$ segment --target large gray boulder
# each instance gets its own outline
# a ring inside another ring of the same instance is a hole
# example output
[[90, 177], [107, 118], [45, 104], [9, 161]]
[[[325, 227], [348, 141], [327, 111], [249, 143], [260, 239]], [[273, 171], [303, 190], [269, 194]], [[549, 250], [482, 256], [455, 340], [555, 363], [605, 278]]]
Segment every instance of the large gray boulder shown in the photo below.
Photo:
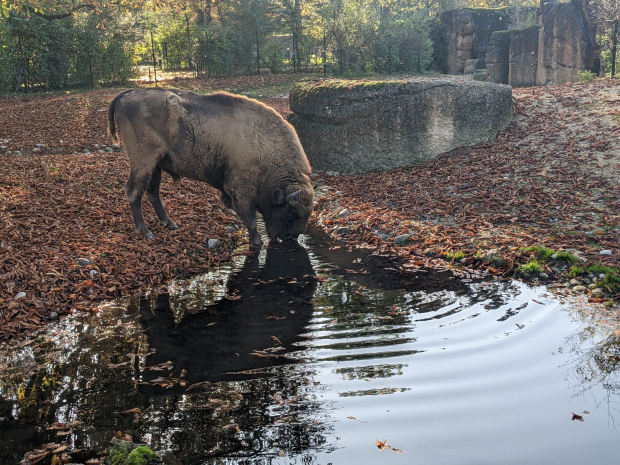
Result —
[[290, 94], [290, 107], [292, 111], [289, 120], [295, 128], [314, 171], [335, 171], [356, 174], [424, 163], [456, 148], [478, 144], [492, 139], [509, 125], [513, 117], [511, 88], [504, 85], [448, 77], [411, 80], [367, 82], [329, 79], [317, 82], [303, 82], [296, 85]]

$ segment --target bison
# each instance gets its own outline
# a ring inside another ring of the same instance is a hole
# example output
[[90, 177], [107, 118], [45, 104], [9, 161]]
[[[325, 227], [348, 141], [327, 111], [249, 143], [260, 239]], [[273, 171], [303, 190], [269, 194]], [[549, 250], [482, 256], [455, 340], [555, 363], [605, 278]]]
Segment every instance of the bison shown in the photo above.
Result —
[[145, 190], [163, 226], [174, 231], [178, 226], [168, 215], [160, 199], [159, 190], [162, 171], [167, 172], [176, 182], [182, 177], [207, 183], [220, 191], [224, 204], [235, 211], [249, 231], [250, 245], [262, 246], [261, 237], [257, 230], [256, 209], [262, 214], [270, 242], [294, 240], [305, 230], [311, 212], [314, 192], [309, 178], [311, 168], [295, 131], [275, 110], [255, 100], [222, 92], [200, 95], [187, 91], [155, 88], [143, 90], [127, 90], [116, 96], [110, 104], [108, 114], [108, 132], [118, 142], [115, 125], [119, 127], [119, 135], [130, 162], [130, 176], [125, 188], [136, 228], [147, 238], [155, 237], [145, 224], [141, 204], [142, 195]]

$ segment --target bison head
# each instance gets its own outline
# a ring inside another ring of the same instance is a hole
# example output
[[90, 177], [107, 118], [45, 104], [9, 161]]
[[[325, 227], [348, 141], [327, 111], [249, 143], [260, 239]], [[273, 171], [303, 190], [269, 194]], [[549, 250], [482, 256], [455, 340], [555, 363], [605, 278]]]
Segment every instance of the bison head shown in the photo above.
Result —
[[308, 220], [312, 211], [313, 191], [312, 187], [304, 185], [299, 189], [287, 194], [287, 190], [279, 188], [272, 193], [271, 203], [268, 208], [264, 208], [263, 215], [268, 235], [272, 242], [276, 242], [278, 238], [283, 241], [297, 240], [298, 236], [304, 232], [307, 226]]

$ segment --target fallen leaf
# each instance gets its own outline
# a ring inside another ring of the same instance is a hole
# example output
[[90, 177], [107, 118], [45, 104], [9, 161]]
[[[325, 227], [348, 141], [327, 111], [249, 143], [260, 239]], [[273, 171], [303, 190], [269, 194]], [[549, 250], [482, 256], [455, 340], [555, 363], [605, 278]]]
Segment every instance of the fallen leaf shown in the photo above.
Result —
[[127, 410], [122, 412], [122, 413], [127, 414], [137, 414], [141, 413], [141, 409], [139, 408], [132, 408], [134, 409]]
[[149, 371], [162, 371], [166, 369], [169, 371], [173, 369], [173, 362], [169, 361], [163, 363], [152, 366], [146, 367]]

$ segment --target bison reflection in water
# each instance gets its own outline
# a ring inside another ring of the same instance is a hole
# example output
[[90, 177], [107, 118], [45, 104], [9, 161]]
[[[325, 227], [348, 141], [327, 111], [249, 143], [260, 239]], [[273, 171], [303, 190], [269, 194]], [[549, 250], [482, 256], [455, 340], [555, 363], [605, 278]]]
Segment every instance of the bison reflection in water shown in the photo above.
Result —
[[[252, 377], [222, 373], [287, 363], [287, 359], [249, 356], [250, 352], [276, 346], [275, 335], [286, 350], [274, 352], [279, 355], [294, 349], [313, 314], [312, 299], [316, 286], [308, 253], [298, 245], [277, 244], [267, 250], [266, 263], [262, 267], [257, 253], [247, 257], [243, 268], [230, 279], [227, 290], [242, 296], [239, 301], [223, 300], [205, 308], [201, 314], [186, 315], [176, 326], [166, 296], [161, 296], [152, 312], [147, 300], [142, 299], [139, 309], [131, 302], [127, 308], [119, 305], [76, 324], [73, 336], [66, 338], [60, 364], [54, 357], [44, 363], [47, 368], [25, 382], [20, 374], [15, 381], [26, 397], [7, 396], [7, 383], [0, 379], [0, 464], [20, 462], [26, 453], [43, 445], [68, 439], [72, 449], [81, 449], [73, 455], [75, 462], [83, 463], [110, 447], [110, 440], [117, 431], [129, 432], [136, 437], [150, 439], [151, 449], [166, 455], [166, 463], [203, 463], [211, 456], [276, 456], [280, 450], [306, 457], [329, 446], [328, 437], [333, 437], [329, 419], [317, 423], [326, 404], [314, 398], [319, 387], [312, 384], [312, 370], [300, 364], [266, 368], [272, 375], [258, 374]], [[149, 381], [158, 376], [179, 378], [182, 370], [188, 371], [183, 379], [191, 383], [214, 381], [191, 390], [177, 385], [169, 389], [159, 386], [137, 385], [132, 354], [141, 357], [143, 342], [157, 351], [145, 358], [147, 367], [170, 361], [174, 363], [171, 371], [140, 371], [142, 379]], [[60, 437], [57, 430], [47, 428], [56, 422], [67, 423], [79, 419], [69, 435]], [[32, 354], [32, 346], [20, 348]], [[49, 342], [57, 351], [59, 342]], [[143, 414], [130, 414], [137, 409]]]
[[[307, 251], [297, 244], [275, 244], [268, 248], [264, 266], [260, 266], [258, 253], [248, 257], [241, 271], [230, 279], [228, 286], [228, 293], [241, 296], [240, 300], [234, 301], [224, 299], [196, 314], [187, 314], [178, 325], [169, 304], [169, 296], [160, 296], [152, 311], [146, 299], [141, 306], [141, 313], [149, 346], [157, 350], [155, 354], [148, 356], [147, 364], [151, 366], [168, 361], [174, 362], [174, 374], [183, 369], [187, 370], [188, 382], [193, 383], [209, 380], [240, 379], [235, 375], [226, 375], [226, 373], [288, 363], [286, 358], [249, 355], [255, 351], [283, 347], [272, 353], [279, 356], [295, 348], [293, 344], [301, 340], [301, 336], [312, 316], [312, 300], [316, 287], [314, 273]], [[146, 381], [156, 377], [162, 372], [145, 372], [143, 376]], [[161, 392], [160, 388], [152, 390], [146, 389], [153, 392]]]
[[142, 193], [146, 192], [163, 226], [173, 230], [179, 228], [168, 215], [160, 199], [159, 190], [162, 169], [177, 180], [183, 177], [207, 183], [221, 191], [223, 202], [237, 213], [249, 232], [251, 245], [262, 245], [262, 240], [257, 230], [256, 209], [263, 215], [268, 235], [271, 241], [296, 239], [305, 229], [312, 209], [313, 189], [309, 180], [310, 166], [294, 129], [276, 111], [257, 101], [221, 92], [208, 95], [198, 95], [191, 92], [172, 89], [126, 90], [114, 98], [109, 107], [108, 128], [110, 135], [117, 141], [116, 122], [131, 167], [129, 179], [125, 187], [129, 200], [136, 228], [148, 238], [153, 238], [153, 234], [145, 224], [141, 205]]

